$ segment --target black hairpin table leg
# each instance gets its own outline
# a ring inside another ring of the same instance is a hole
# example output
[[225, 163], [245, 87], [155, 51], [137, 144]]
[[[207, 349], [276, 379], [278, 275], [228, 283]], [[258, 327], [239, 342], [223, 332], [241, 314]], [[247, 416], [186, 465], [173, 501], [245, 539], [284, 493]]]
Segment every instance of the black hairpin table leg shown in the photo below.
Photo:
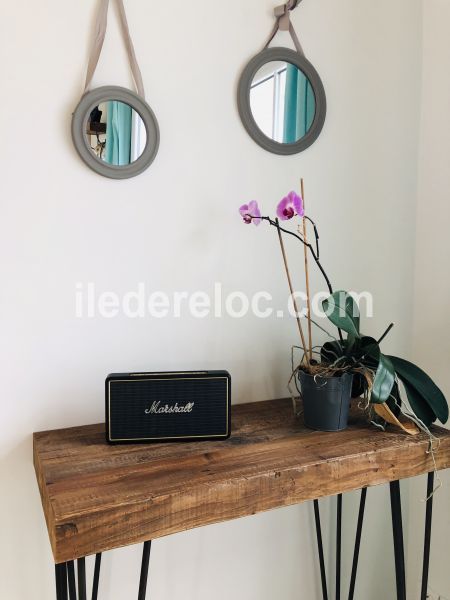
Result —
[[56, 596], [57, 600], [68, 600], [67, 579], [67, 567], [66, 563], [60, 563], [55, 565], [56, 592]]
[[145, 600], [146, 594], [148, 575], [150, 555], [151, 545], [151, 540], [144, 543], [142, 560], [140, 578], [139, 589], [138, 600]]
[[92, 600], [97, 600], [98, 594], [99, 580], [102, 554], [97, 552], [95, 560], [94, 572], [92, 592]]
[[336, 589], [335, 594], [336, 600], [340, 600], [341, 590], [341, 550], [342, 542], [341, 544], [342, 534], [342, 494], [337, 495], [337, 507], [336, 530]]
[[426, 511], [425, 528], [424, 549], [422, 577], [421, 600], [426, 600], [427, 596], [428, 580], [430, 555], [431, 533], [433, 501], [434, 480], [435, 474], [432, 472], [428, 474], [427, 485], [427, 494]]
[[75, 579], [75, 574], [74, 561], [69, 561], [67, 564], [68, 586], [69, 592], [69, 596], [70, 600], [77, 600], [76, 586]]
[[403, 530], [402, 525], [401, 497], [400, 492], [400, 481], [394, 481], [390, 483], [391, 508], [395, 562], [396, 580], [397, 594], [397, 600], [406, 600], [405, 562], [404, 555]]
[[367, 488], [363, 488], [361, 491], [360, 504], [358, 517], [354, 551], [351, 575], [350, 582], [349, 595], [348, 599], [353, 600], [354, 596], [355, 587], [357, 570], [359, 558], [359, 554], [363, 523], [365, 507], [367, 492]]
[[[57, 600], [77, 600], [77, 588], [75, 572], [75, 561], [70, 561], [66, 563], [60, 563], [55, 565], [56, 588], [56, 596]], [[85, 558], [79, 558], [77, 564], [78, 600], [87, 600], [86, 583]], [[98, 553], [95, 558], [95, 562], [92, 591], [92, 600], [97, 600], [99, 583], [101, 560], [102, 554]]]
[[78, 594], [79, 600], [87, 600], [86, 595], [86, 580], [85, 561], [85, 557], [78, 559], [77, 564], [78, 586]]
[[317, 499], [313, 501], [314, 506], [314, 510], [316, 530], [318, 549], [320, 569], [322, 589], [323, 600], [328, 600], [327, 585], [326, 578], [324, 557], [321, 527], [319, 506], [319, 502]]

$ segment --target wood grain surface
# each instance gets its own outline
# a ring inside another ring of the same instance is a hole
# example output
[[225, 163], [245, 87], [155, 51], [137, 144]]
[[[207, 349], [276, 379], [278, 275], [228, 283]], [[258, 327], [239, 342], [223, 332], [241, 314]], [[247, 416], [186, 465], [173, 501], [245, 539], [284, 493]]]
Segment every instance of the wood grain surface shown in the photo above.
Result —
[[[232, 437], [227, 441], [115, 446], [106, 445], [103, 424], [34, 433], [34, 463], [55, 562], [59, 563], [95, 553], [160, 537], [196, 527], [228, 520], [313, 499], [426, 473], [433, 468], [431, 456], [426, 453], [428, 442], [424, 435], [410, 436], [396, 431], [380, 432], [354, 416], [347, 431], [326, 433], [309, 430], [293, 415], [291, 401], [286, 399], [232, 406]], [[436, 459], [438, 469], [450, 467], [450, 431], [435, 427], [435, 432], [442, 440]]]

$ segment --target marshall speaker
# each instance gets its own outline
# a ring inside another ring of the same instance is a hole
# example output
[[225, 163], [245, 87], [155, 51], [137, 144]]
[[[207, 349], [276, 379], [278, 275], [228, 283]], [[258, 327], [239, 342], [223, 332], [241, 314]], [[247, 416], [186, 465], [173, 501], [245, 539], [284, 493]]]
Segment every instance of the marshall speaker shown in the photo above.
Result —
[[202, 371], [200, 372], [175, 372], [111, 374], [106, 378], [105, 386], [106, 402], [106, 438], [109, 443], [123, 443], [212, 440], [226, 439], [230, 436], [231, 410], [231, 377], [227, 371]]

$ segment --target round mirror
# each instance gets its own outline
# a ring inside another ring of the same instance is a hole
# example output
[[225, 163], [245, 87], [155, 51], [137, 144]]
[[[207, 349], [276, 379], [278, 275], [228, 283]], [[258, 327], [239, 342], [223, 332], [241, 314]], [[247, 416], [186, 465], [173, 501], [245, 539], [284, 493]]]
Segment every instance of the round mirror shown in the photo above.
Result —
[[107, 177], [120, 179], [132, 177], [144, 171], [155, 158], [159, 145], [159, 128], [153, 112], [146, 102], [141, 97], [127, 89], [115, 86], [108, 86], [93, 90], [84, 95], [74, 113], [72, 123], [72, 135], [76, 149], [85, 163], [96, 172]]
[[287, 155], [299, 152], [307, 148], [316, 140], [322, 129], [326, 112], [326, 99], [324, 89], [319, 76], [311, 63], [295, 51], [285, 48], [275, 48], [265, 50], [252, 59], [245, 69], [240, 80], [238, 94], [238, 106], [242, 121], [249, 134], [260, 146], [274, 153]]
[[87, 122], [86, 133], [88, 141], [94, 155], [109, 165], [122, 166], [128, 165], [136, 161], [142, 154], [146, 146], [147, 134], [144, 122], [138, 113], [128, 104], [115, 100], [108, 100], [98, 104], [91, 112]]

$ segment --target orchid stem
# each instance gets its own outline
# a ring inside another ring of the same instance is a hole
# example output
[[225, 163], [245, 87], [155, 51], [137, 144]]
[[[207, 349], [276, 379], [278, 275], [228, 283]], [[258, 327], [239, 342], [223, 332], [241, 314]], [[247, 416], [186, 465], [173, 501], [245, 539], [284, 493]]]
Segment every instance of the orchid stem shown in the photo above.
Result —
[[[306, 218], [313, 224], [316, 234], [316, 238], [317, 254], [311, 244], [295, 233], [284, 228], [280, 227], [278, 219], [274, 220], [267, 216], [260, 216], [259, 219], [267, 221], [272, 226], [277, 228], [278, 234], [281, 240], [281, 232], [285, 233], [294, 237], [306, 246], [310, 251], [316, 264], [324, 278], [330, 295], [333, 294], [333, 288], [329, 279], [319, 259], [319, 254], [318, 237], [317, 229], [313, 221], [307, 217]], [[342, 330], [338, 328], [339, 338], [342, 343], [343, 340]], [[246, 215], [252, 219], [256, 218], [251, 215]]]
[[[307, 348], [305, 341], [305, 339], [299, 315], [296, 299], [294, 293], [292, 282], [288, 265], [286, 253], [279, 223], [277, 218], [274, 223], [277, 229], [279, 240], [280, 245], [282, 253], [284, 264], [294, 308], [299, 331], [300, 335], [301, 341], [303, 348]], [[309, 367], [310, 361], [306, 352], [305, 351], [304, 357], [306, 358], [306, 362]]]
[[[330, 281], [325, 271], [320, 262], [318, 252], [316, 253], [310, 243], [306, 241], [300, 236], [291, 231], [285, 229], [279, 226], [278, 219], [274, 220], [267, 216], [260, 216], [261, 220], [265, 220], [271, 225], [277, 228], [279, 236], [281, 232], [291, 235], [297, 239], [307, 247], [310, 251], [313, 257], [316, 264], [323, 276], [326, 282], [330, 295], [333, 294], [333, 289]], [[342, 343], [343, 337], [341, 329], [338, 328], [339, 338]], [[316, 238], [316, 242], [317, 244], [318, 234]], [[252, 219], [251, 215], [249, 215]]]
[[302, 237], [298, 235], [291, 231], [285, 229], [279, 226], [276, 221], [273, 220], [269, 217], [261, 217], [262, 220], [267, 220], [270, 224], [278, 229], [282, 232], [293, 236], [300, 241], [306, 246], [308, 247], [315, 261], [325, 280], [330, 294], [333, 294], [333, 289], [329, 279], [316, 254], [311, 244], [302, 239]]

